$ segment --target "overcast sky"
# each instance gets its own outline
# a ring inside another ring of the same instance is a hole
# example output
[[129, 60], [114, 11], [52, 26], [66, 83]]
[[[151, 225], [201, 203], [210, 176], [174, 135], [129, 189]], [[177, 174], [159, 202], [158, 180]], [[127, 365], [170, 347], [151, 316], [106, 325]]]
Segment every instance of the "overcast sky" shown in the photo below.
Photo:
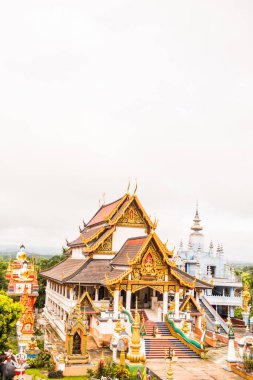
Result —
[[10, 0], [0, 2], [0, 176], [0, 246], [6, 244], [60, 248], [64, 243], [77, 237], [82, 219], [87, 222], [98, 207], [99, 199], [105, 191], [107, 203], [125, 194], [129, 177], [138, 180], [138, 195], [147, 212], [159, 219], [158, 232], [163, 240], [168, 239], [169, 247], [177, 246], [181, 238], [187, 243], [197, 200], [208, 247], [210, 239], [222, 243], [227, 257], [237, 259], [253, 259], [253, 180], [252, 169], [253, 147], [253, 42], [253, 1], [189, 1], [137, 1], [100, 1]]

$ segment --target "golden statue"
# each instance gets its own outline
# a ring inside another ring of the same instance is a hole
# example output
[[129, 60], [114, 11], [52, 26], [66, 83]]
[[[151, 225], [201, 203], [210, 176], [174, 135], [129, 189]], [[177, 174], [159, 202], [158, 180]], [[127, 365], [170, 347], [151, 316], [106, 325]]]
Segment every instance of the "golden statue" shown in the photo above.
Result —
[[249, 307], [248, 306], [251, 296], [249, 291], [249, 287], [247, 283], [244, 283], [242, 295], [243, 300], [243, 304], [242, 309], [244, 312], [248, 312]]
[[35, 337], [31, 337], [31, 339], [28, 343], [28, 349], [30, 350], [34, 350], [38, 348], [37, 345], [37, 343]]

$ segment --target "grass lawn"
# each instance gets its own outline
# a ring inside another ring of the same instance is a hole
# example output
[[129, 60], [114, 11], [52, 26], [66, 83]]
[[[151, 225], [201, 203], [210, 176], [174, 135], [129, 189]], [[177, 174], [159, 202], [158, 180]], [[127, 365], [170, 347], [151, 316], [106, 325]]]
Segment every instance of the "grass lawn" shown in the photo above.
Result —
[[[44, 379], [48, 379], [48, 377], [40, 371], [43, 371], [44, 373], [44, 369], [38, 369], [32, 368], [30, 369], [26, 369], [26, 373], [29, 375], [36, 376]], [[87, 378], [83, 376], [71, 377], [72, 376], [68, 377], [64, 377], [61, 379], [66, 380], [87, 380]]]

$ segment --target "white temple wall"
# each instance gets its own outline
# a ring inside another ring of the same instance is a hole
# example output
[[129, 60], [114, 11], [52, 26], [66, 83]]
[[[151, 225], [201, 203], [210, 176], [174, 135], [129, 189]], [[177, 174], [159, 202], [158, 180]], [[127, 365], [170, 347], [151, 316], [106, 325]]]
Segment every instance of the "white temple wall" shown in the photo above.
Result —
[[118, 252], [123, 245], [126, 241], [127, 239], [136, 237], [143, 236], [147, 235], [147, 234], [144, 228], [122, 227], [116, 227], [116, 231], [114, 232], [113, 237], [112, 250], [116, 252]]
[[74, 248], [72, 248], [72, 253], [71, 258], [76, 259], [83, 259], [84, 257], [82, 252], [82, 248], [78, 247]]

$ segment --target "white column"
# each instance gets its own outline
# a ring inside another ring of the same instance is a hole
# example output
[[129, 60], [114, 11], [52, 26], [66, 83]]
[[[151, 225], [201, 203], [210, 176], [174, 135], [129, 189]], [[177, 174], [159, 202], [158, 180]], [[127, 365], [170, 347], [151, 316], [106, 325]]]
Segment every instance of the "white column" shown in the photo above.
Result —
[[114, 316], [113, 314], [114, 319], [118, 319], [118, 315], [119, 301], [119, 290], [115, 290], [114, 293]]
[[99, 290], [97, 286], [95, 289], [95, 301], [97, 302], [99, 299]]
[[163, 319], [164, 321], [167, 314], [168, 308], [168, 291], [164, 291], [163, 296]]
[[131, 309], [131, 290], [127, 290], [126, 293], [126, 309], [129, 313]]
[[176, 291], [175, 294], [174, 298], [175, 306], [175, 318], [179, 318], [179, 291]]
[[160, 303], [158, 304], [157, 313], [157, 322], [162, 322], [162, 309]]

